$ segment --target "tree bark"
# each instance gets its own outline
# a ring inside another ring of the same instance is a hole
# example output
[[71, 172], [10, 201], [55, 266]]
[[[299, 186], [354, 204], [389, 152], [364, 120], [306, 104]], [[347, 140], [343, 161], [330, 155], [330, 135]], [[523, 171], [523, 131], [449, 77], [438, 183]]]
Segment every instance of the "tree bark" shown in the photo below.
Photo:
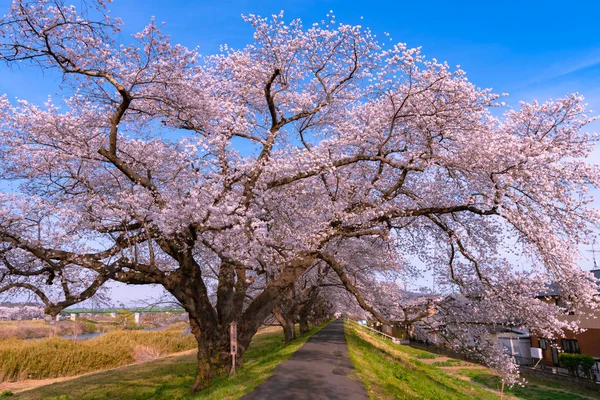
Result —
[[[232, 362], [232, 356], [230, 353], [230, 330], [229, 325], [225, 326], [217, 325], [216, 329], [200, 330], [197, 320], [190, 315], [190, 326], [198, 344], [197, 365], [195, 382], [192, 388], [192, 393], [199, 391], [209, 386], [213, 377], [226, 374], [230, 369]], [[236, 359], [240, 359], [249, 343], [238, 343]]]
[[292, 341], [296, 338], [295, 331], [294, 322], [294, 316], [284, 312], [280, 307], [273, 308], [273, 313], [278, 321], [282, 327], [284, 332], [284, 339], [286, 344]]
[[[169, 243], [165, 242], [161, 246], [179, 262], [180, 268], [176, 275], [172, 275], [165, 286], [188, 313], [192, 332], [198, 344], [198, 362], [196, 378], [191, 392], [196, 392], [209, 386], [212, 378], [227, 373], [231, 365], [230, 342], [230, 322], [238, 321], [237, 348], [236, 356], [238, 360], [243, 356], [260, 325], [301, 273], [312, 264], [313, 258], [302, 259], [292, 263], [277, 279], [273, 281], [244, 309], [244, 298], [249, 285], [246, 281], [245, 271], [229, 263], [223, 262], [220, 266], [216, 305], [212, 305], [200, 268], [189, 249], [181, 251]], [[286, 343], [295, 338], [294, 323], [294, 313], [282, 317]]]
[[310, 328], [309, 325], [308, 320], [306, 315], [302, 315], [301, 313], [299, 320], [300, 333], [303, 334], [308, 332]]
[[306, 333], [310, 329], [308, 320], [310, 315], [314, 310], [315, 302], [319, 293], [317, 287], [311, 289], [305, 302], [301, 306], [299, 311], [299, 315], [300, 333], [302, 334]]

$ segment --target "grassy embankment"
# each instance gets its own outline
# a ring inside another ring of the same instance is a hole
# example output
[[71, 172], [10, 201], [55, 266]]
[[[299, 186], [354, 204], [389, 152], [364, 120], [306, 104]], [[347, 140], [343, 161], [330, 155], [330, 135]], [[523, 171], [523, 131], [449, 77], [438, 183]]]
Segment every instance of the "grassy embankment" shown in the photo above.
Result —
[[53, 384], [17, 394], [10, 399], [54, 399], [58, 400], [91, 399], [126, 399], [130, 400], [155, 399], [236, 399], [249, 392], [271, 375], [276, 365], [290, 357], [296, 350], [302, 346], [311, 335], [318, 331], [323, 327], [316, 327], [287, 346], [284, 345], [281, 329], [268, 329], [256, 335], [242, 360], [243, 365], [231, 379], [225, 376], [215, 378], [211, 387], [194, 395], [189, 394], [189, 390], [193, 383], [196, 365], [196, 359], [194, 354], [170, 357], [81, 377], [65, 382]]
[[28, 341], [13, 339], [0, 341], [0, 381], [17, 381], [25, 379], [39, 379], [78, 375], [83, 373], [115, 367], [158, 357], [162, 355], [193, 349], [196, 344], [192, 335], [183, 336], [181, 331], [113, 331], [99, 337], [87, 340], [76, 341], [57, 337], [45, 339]]
[[[517, 399], [538, 400], [571, 400], [600, 399], [600, 393], [587, 390], [583, 388], [577, 389], [572, 387], [568, 387], [561, 383], [549, 380], [533, 378], [526, 378], [528, 382], [525, 386], [515, 386], [507, 391], [507, 393]], [[463, 376], [470, 378], [471, 380], [489, 388], [498, 389], [501, 384], [499, 377], [485, 370], [475, 370], [461, 369], [456, 372]]]
[[[392, 344], [389, 340], [371, 334], [366, 330], [346, 321], [346, 338], [348, 342], [350, 357], [356, 369], [357, 378], [365, 385], [371, 399], [432, 399], [443, 400], [500, 399], [500, 380], [486, 368], [478, 365], [445, 357], [412, 347]], [[584, 390], [574, 390], [554, 382], [537, 380], [524, 387], [515, 387], [505, 392], [504, 399], [550, 400], [579, 400], [600, 398], [600, 394]]]

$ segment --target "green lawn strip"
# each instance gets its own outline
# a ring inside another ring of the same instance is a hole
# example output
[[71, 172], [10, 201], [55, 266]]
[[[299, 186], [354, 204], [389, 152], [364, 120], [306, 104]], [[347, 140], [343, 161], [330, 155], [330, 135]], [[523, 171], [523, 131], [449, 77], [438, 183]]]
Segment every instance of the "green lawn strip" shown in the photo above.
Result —
[[431, 363], [430, 365], [438, 367], [453, 367], [460, 366], [463, 364], [461, 360], [451, 359], [449, 359], [445, 361], [440, 361]]
[[[567, 387], [557, 382], [532, 378], [532, 379], [527, 378], [528, 383], [524, 386], [516, 385], [510, 389], [506, 389], [506, 393], [519, 399], [534, 400], [586, 400], [592, 398], [600, 398], [600, 394], [589, 391]], [[501, 385], [500, 378], [486, 371], [465, 369], [457, 372], [461, 375], [469, 377], [473, 381], [490, 388], [499, 389]]]
[[215, 378], [211, 387], [197, 394], [190, 395], [189, 390], [194, 380], [196, 361], [195, 354], [167, 358], [86, 376], [60, 383], [45, 386], [18, 394], [11, 398], [20, 400], [41, 398], [58, 400], [91, 399], [126, 399], [130, 400], [155, 399], [236, 399], [249, 392], [270, 376], [276, 365], [288, 358], [307, 341], [309, 337], [324, 327], [320, 326], [312, 329], [288, 345], [284, 345], [282, 332], [257, 334], [243, 357], [243, 365], [233, 378], [223, 377]]
[[366, 387], [371, 399], [428, 399], [447, 400], [498, 399], [497, 395], [474, 384], [456, 377], [447, 374], [438, 368], [425, 364], [414, 358], [423, 351], [404, 346], [393, 344], [386, 340], [370, 334], [361, 328], [347, 322], [345, 326], [346, 338], [349, 348], [350, 358], [354, 365], [359, 379]]

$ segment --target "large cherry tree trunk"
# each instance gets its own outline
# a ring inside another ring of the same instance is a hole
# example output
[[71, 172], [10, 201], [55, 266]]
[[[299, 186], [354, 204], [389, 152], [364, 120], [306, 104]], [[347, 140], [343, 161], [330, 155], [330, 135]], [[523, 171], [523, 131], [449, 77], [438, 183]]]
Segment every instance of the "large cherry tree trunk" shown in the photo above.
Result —
[[[198, 344], [198, 363], [196, 377], [192, 390], [194, 392], [209, 386], [211, 378], [228, 372], [232, 363], [232, 357], [230, 353], [230, 323], [236, 322], [238, 326], [236, 364], [242, 357], [259, 327], [302, 272], [311, 265], [313, 259], [295, 261], [276, 278], [266, 286], [263, 291], [248, 304], [244, 303], [249, 285], [246, 278], [245, 269], [224, 262], [220, 265], [216, 298], [216, 306], [212, 303], [202, 276], [201, 269], [193, 257], [191, 250], [171, 253], [179, 262], [181, 275], [166, 286], [170, 292], [181, 304], [188, 313], [192, 332]], [[293, 332], [293, 321], [290, 326]]]

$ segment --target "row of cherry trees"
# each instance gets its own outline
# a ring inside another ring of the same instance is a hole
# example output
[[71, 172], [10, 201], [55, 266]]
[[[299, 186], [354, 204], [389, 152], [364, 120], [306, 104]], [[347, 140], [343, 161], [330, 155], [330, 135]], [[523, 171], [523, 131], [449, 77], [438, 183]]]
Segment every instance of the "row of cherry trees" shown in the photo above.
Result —
[[[39, 297], [50, 315], [93, 296], [110, 280], [135, 285], [160, 284], [186, 309], [198, 346], [197, 391], [230, 365], [228, 326], [237, 320], [240, 357], [261, 324], [273, 311], [286, 327], [297, 317], [304, 326], [314, 304], [341, 311], [361, 307], [383, 323], [407, 326], [430, 317], [437, 307], [430, 298], [416, 302], [395, 284], [399, 276], [411, 277], [411, 260], [422, 259], [449, 293], [461, 293], [471, 300], [440, 314], [469, 334], [483, 325], [508, 323], [535, 329], [548, 338], [566, 326], [557, 319], [561, 309], [532, 298], [553, 281], [571, 306], [593, 305], [595, 286], [577, 266], [577, 246], [587, 240], [599, 219], [587, 191], [600, 183], [597, 167], [585, 162], [593, 147], [593, 137], [581, 131], [591, 120], [579, 95], [492, 113], [500, 97], [469, 82], [462, 70], [422, 57], [420, 50], [398, 43], [386, 47], [367, 29], [330, 20], [304, 27], [299, 19], [286, 23], [282, 14], [266, 18], [250, 15], [243, 19], [255, 29], [253, 40], [246, 47], [208, 56], [170, 42], [153, 21], [129, 40], [119, 34], [123, 22], [109, 14], [102, 0], [72, 6], [63, 0], [14, 0], [7, 15], [0, 22], [0, 58], [8, 67], [25, 65], [61, 72], [63, 96], [41, 105], [0, 96], [0, 179], [9, 187], [0, 194], [0, 292], [12, 295], [28, 291]], [[518, 249], [528, 268], [516, 268], [505, 249]], [[489, 353], [483, 358], [491, 364], [508, 365], [507, 360]]]
[[15, 306], [0, 306], [0, 320], [24, 320], [43, 319], [45, 316], [43, 307], [33, 305], [23, 304], [19, 304]]

